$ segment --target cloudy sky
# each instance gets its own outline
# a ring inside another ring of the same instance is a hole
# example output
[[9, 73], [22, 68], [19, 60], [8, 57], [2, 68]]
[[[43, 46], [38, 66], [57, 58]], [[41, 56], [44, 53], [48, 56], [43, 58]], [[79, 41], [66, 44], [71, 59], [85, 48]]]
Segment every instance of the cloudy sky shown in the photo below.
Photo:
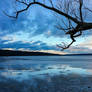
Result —
[[[75, 43], [68, 49], [62, 52], [61, 50], [60, 52], [60, 48], [57, 48], [56, 44], [60, 44], [61, 42], [65, 42], [67, 43], [71, 41], [66, 35], [64, 35], [63, 31], [59, 30], [55, 27], [56, 23], [56, 18], [53, 12], [49, 11], [48, 10], [38, 6], [34, 6], [32, 7], [27, 11], [19, 15], [18, 19], [17, 20], [13, 19], [10, 18], [5, 15], [4, 15], [3, 11], [6, 11], [6, 13], [11, 14], [13, 13], [15, 8], [14, 1], [15, 0], [4, 0], [0, 1], [0, 49], [6, 49], [23, 50], [40, 51], [46, 52], [57, 53], [91, 53], [92, 51], [92, 30], [90, 31], [89, 29], [88, 31], [83, 33], [83, 36], [82, 36], [78, 38], [77, 39], [76, 43]], [[92, 19], [92, 14], [89, 14], [89, 18], [88, 16], [87, 21], [91, 21]], [[92, 3], [92, 1], [91, 0], [87, 0], [91, 3], [86, 4], [91, 7]]]

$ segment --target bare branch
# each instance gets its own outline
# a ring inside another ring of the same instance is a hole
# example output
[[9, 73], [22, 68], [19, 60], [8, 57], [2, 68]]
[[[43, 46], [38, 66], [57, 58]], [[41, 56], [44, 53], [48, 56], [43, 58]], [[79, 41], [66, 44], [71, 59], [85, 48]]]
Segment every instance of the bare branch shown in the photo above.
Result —
[[29, 3], [25, 9], [20, 10], [16, 12], [16, 16], [14, 17], [15, 16], [11, 16], [7, 14], [8, 16], [13, 18], [17, 18], [19, 14], [27, 10], [28, 10], [28, 8], [32, 5], [36, 4], [48, 9], [53, 11], [63, 16], [65, 16], [65, 17], [70, 19], [76, 23], [79, 23], [79, 21], [75, 18], [57, 9], [53, 7], [51, 7], [39, 2], [32, 2], [30, 3]]
[[16, 19], [16, 16], [14, 16], [8, 15], [4, 10], [3, 12], [4, 14], [9, 17]]
[[[84, 22], [84, 10], [82, 9], [86, 9], [91, 12], [92, 12], [92, 10], [91, 10], [88, 8], [84, 7], [83, 2], [83, 0], [74, 0], [74, 2], [71, 1], [73, 0], [57, 0], [58, 7], [57, 5], [55, 9], [55, 7], [53, 2], [51, 1], [53, 0], [47, 0], [50, 2], [50, 6], [46, 5], [42, 0], [42, 2], [39, 0], [33, 0], [29, 2], [27, 2], [23, 0], [17, 0], [15, 1], [24, 5], [25, 5], [27, 6], [23, 9], [16, 11], [15, 16], [8, 15], [6, 12], [3, 13], [9, 17], [17, 19], [20, 13], [21, 13], [28, 10], [30, 6], [31, 7], [33, 5], [38, 5], [43, 7], [56, 13], [59, 15], [64, 16], [64, 18], [60, 19], [62, 18], [59, 18], [59, 22], [56, 24], [58, 24], [58, 26], [56, 26], [59, 30], [63, 30], [67, 36], [68, 35], [69, 35], [71, 40], [72, 40], [71, 43], [70, 42], [67, 46], [63, 41], [62, 45], [56, 45], [60, 48], [62, 48], [62, 50], [69, 48], [72, 44], [76, 41], [75, 38], [81, 36], [83, 31], [86, 30], [92, 29], [92, 23]], [[74, 5], [76, 5], [77, 3], [77, 7], [74, 7]], [[59, 24], [58, 23], [60, 23], [62, 24]]]
[[66, 46], [64, 42], [64, 46], [60, 45], [57, 45], [57, 47], [61, 48], [61, 52], [62, 51], [69, 48], [75, 41], [71, 40], [73, 41], [69, 44], [67, 45]]
[[53, 8], [54, 6], [52, 0], [49, 0], [52, 6]]
[[79, 8], [80, 12], [80, 16], [81, 22], [83, 22], [83, 18], [82, 15], [83, 17], [82, 12], [83, 0], [79, 0], [80, 5]]
[[17, 11], [15, 16], [11, 16], [9, 15], [5, 12], [3, 13], [9, 17], [17, 19], [19, 14], [25, 11], [30, 7], [28, 5], [26, 8], [21, 10]]
[[82, 35], [82, 31], [81, 30], [79, 34], [73, 36], [74, 38]]
[[23, 4], [27, 6], [29, 5], [27, 3], [22, 1], [17, 0], [15, 1]]
[[92, 10], [86, 7], [84, 8], [92, 13]]
[[[73, 29], [71, 28], [63, 28], [62, 26], [56, 25], [57, 28], [61, 30], [68, 30]], [[63, 31], [65, 32], [67, 31]]]
[[36, 2], [36, 0], [33, 1]]

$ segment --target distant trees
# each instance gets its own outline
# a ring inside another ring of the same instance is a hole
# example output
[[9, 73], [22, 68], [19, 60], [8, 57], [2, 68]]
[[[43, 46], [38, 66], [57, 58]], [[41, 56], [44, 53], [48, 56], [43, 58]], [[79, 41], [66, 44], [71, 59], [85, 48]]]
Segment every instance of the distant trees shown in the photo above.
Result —
[[16, 0], [17, 3], [21, 5], [23, 4], [25, 6], [24, 9], [18, 10], [16, 11], [15, 16], [11, 16], [7, 14], [4, 12], [6, 15], [12, 18], [18, 18], [19, 14], [23, 12], [28, 10], [29, 8], [30, 7], [34, 5], [38, 5], [43, 7], [49, 10], [53, 11], [61, 16], [64, 16], [67, 21], [65, 23], [64, 18], [60, 19], [61, 20], [59, 21], [63, 23], [58, 23], [57, 26], [57, 27], [59, 30], [63, 30], [65, 33], [65, 34], [70, 36], [71, 40], [72, 40], [70, 44], [68, 44], [68, 45], [63, 42], [61, 45], [56, 45], [63, 50], [68, 48], [77, 40], [74, 38], [81, 36], [83, 32], [84, 31], [92, 29], [92, 22], [86, 22], [87, 12], [88, 12], [92, 13], [92, 10], [90, 8], [86, 7], [87, 6], [83, 3], [86, 3], [87, 0]]

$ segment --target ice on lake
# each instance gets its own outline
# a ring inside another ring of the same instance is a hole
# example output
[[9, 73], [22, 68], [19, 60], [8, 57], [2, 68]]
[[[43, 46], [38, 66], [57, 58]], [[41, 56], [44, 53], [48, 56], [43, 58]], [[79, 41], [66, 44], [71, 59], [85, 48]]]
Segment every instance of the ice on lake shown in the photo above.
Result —
[[23, 80], [28, 79], [35, 78], [37, 77], [42, 78], [50, 76], [62, 74], [66, 75], [71, 74], [77, 74], [83, 76], [85, 76], [92, 75], [92, 56], [11, 56], [7, 57], [0, 57], [0, 75], [7, 78], [13, 78], [19, 80]]

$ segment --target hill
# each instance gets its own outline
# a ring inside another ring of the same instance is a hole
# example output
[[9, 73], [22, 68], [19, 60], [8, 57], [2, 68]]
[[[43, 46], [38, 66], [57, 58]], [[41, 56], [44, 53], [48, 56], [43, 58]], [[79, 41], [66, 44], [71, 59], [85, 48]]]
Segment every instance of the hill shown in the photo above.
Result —
[[59, 56], [59, 54], [46, 53], [42, 52], [32, 52], [24, 51], [20, 51], [8, 50], [0, 50], [0, 56], [51, 56], [55, 55]]

